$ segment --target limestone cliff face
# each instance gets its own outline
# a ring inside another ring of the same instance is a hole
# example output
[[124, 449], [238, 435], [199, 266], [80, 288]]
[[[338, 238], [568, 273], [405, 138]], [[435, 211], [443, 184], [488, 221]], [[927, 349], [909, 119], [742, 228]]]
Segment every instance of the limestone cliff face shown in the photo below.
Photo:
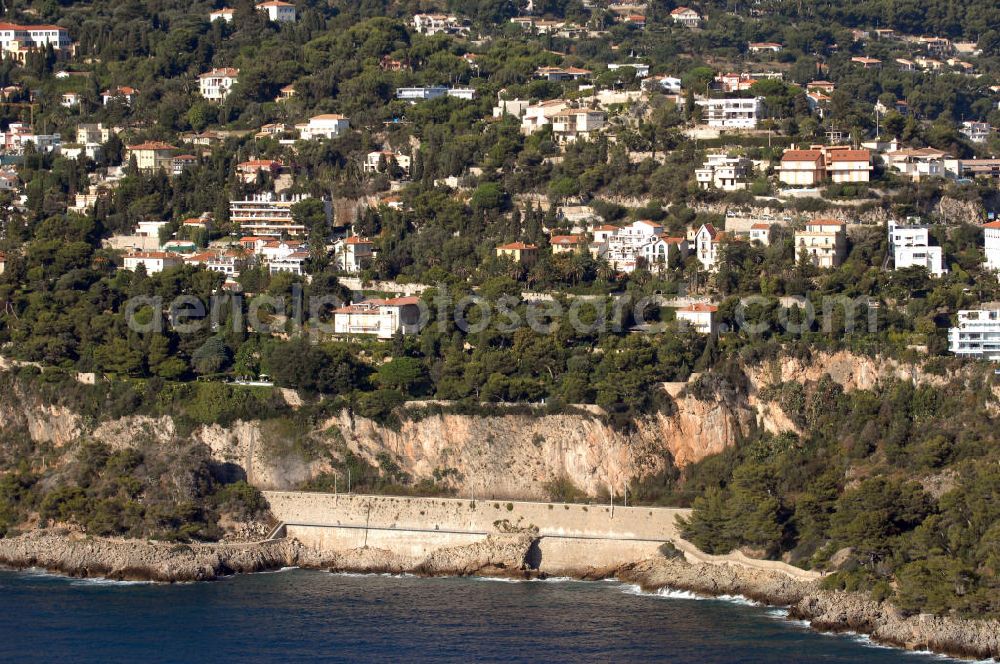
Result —
[[[611, 491], [619, 495], [630, 480], [658, 474], [671, 462], [682, 467], [733, 446], [754, 425], [773, 432], [795, 431], [792, 419], [775, 404], [763, 402], [757, 394], [766, 386], [787, 381], [817, 381], [827, 374], [847, 390], [868, 389], [882, 381], [900, 379], [938, 384], [946, 379], [924, 373], [909, 364], [842, 353], [815, 353], [807, 360], [789, 357], [748, 367], [746, 393], [718, 400], [699, 400], [687, 390], [676, 390], [672, 409], [642, 418], [630, 432], [615, 429], [594, 413], [477, 416], [441, 413], [421, 416], [403, 413], [401, 425], [394, 428], [344, 412], [293, 436], [272, 421], [252, 421], [200, 427], [189, 435], [209, 448], [216, 460], [262, 489], [292, 489], [330, 469], [346, 448], [375, 465], [387, 455], [414, 481], [439, 477], [462, 495], [533, 499], [548, 497], [547, 484], [563, 477], [591, 495]], [[106, 442], [114, 448], [170, 443], [179, 435], [172, 419], [134, 416], [93, 424], [65, 408], [43, 403], [35, 396], [15, 393], [0, 400], [0, 429], [16, 428], [25, 431], [33, 441], [64, 448], [85, 436]]]
[[345, 412], [323, 424], [322, 428], [339, 430], [349, 448], [371, 460], [387, 451], [407, 472], [417, 479], [449, 474], [450, 468], [458, 472], [450, 481], [461, 494], [533, 499], [547, 497], [546, 484], [563, 476], [591, 495], [613, 489], [618, 496], [631, 478], [653, 475], [666, 469], [670, 457], [680, 466], [719, 452], [734, 443], [739, 433], [749, 425], [754, 415], [745, 405], [707, 402], [681, 396], [672, 415], [661, 414], [638, 421], [635, 431], [622, 433], [597, 418], [577, 414], [527, 416], [521, 415], [481, 417], [445, 414], [404, 421], [398, 431], [362, 418], [352, 418]]

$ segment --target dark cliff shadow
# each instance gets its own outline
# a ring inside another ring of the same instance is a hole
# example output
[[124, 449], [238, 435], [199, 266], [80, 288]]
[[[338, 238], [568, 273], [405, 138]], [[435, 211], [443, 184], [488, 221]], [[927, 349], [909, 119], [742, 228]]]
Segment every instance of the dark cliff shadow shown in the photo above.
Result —
[[540, 547], [540, 538], [535, 538], [531, 544], [525, 556], [525, 562], [529, 569], [534, 570], [540, 569], [542, 558], [542, 553]]
[[214, 479], [223, 484], [229, 484], [234, 482], [247, 480], [247, 473], [240, 465], [230, 462], [212, 462], [210, 471]]

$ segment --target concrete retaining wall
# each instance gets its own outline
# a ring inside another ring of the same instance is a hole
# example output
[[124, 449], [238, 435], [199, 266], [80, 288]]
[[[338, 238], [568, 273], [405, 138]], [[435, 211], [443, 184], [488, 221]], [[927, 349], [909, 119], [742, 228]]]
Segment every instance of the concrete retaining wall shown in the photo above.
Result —
[[581, 572], [591, 568], [611, 567], [653, 556], [662, 544], [679, 538], [675, 524], [677, 515], [687, 515], [689, 510], [588, 505], [520, 502], [516, 501], [475, 501], [460, 499], [344, 495], [296, 492], [264, 492], [275, 516], [286, 523], [287, 535], [318, 551], [341, 551], [365, 546], [388, 549], [400, 554], [421, 558], [436, 549], [471, 544], [496, 531], [498, 522], [507, 521], [513, 526], [538, 528], [540, 560], [536, 561], [541, 571], [553, 574]]

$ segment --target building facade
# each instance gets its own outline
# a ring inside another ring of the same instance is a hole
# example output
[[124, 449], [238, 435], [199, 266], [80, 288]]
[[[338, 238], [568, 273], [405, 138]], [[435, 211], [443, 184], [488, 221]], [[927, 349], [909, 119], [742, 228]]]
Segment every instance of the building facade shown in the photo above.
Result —
[[978, 310], [960, 310], [957, 315], [957, 325], [949, 329], [949, 350], [956, 355], [979, 359], [1000, 360], [1000, 309], [982, 309]]

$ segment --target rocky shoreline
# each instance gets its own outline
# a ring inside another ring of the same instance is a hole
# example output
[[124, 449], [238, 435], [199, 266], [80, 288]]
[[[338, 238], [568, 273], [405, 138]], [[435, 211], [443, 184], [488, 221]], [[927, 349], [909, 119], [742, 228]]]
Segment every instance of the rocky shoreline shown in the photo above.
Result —
[[[169, 582], [208, 581], [235, 574], [271, 571], [290, 566], [339, 572], [374, 573], [408, 573], [423, 576], [500, 576], [519, 580], [540, 576], [525, 563], [537, 538], [533, 532], [494, 533], [474, 544], [438, 550], [418, 559], [382, 549], [368, 548], [321, 555], [294, 540], [284, 539], [246, 544], [178, 544], [133, 540], [90, 538], [60, 530], [40, 530], [0, 541], [0, 565], [18, 569], [39, 568], [75, 577], [102, 577], [117, 580]], [[781, 572], [748, 568], [733, 564], [691, 564], [680, 558], [661, 557], [630, 564], [616, 569], [580, 569], [567, 574], [579, 579], [617, 578], [651, 593], [666, 588], [711, 596], [739, 595], [767, 605], [788, 607], [790, 617], [807, 620], [818, 631], [865, 633], [879, 643], [914, 650], [927, 650], [958, 657], [982, 659], [1000, 658], [1000, 621], [976, 621], [934, 616], [903, 616], [888, 603], [877, 602], [863, 594], [820, 590], [818, 583], [793, 579]]]
[[789, 618], [807, 620], [813, 629], [826, 632], [865, 634], [877, 643], [910, 650], [930, 651], [960, 658], [1000, 660], [1000, 620], [973, 620], [925, 615], [904, 616], [890, 603], [877, 601], [862, 593], [821, 590], [818, 583], [795, 580], [779, 572], [743, 568], [736, 565], [693, 565], [678, 559], [658, 558], [624, 566], [616, 575], [620, 580], [636, 584], [650, 593], [665, 588], [688, 591], [707, 596], [741, 596], [768, 605], [789, 608]]

